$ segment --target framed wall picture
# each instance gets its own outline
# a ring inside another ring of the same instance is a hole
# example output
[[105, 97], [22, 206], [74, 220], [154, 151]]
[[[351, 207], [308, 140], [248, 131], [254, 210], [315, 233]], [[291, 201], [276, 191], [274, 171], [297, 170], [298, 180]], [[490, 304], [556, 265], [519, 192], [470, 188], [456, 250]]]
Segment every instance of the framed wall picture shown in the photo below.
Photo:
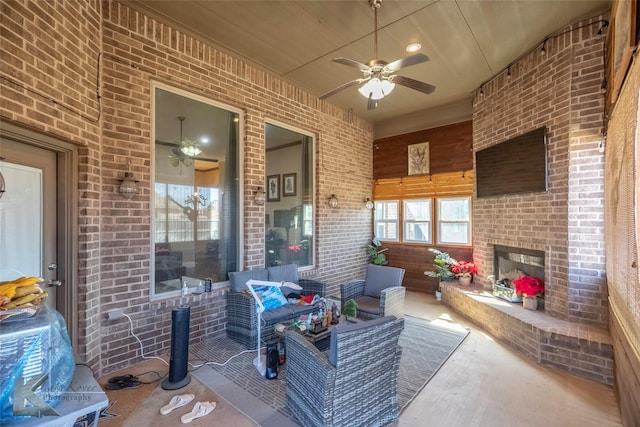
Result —
[[408, 146], [408, 175], [412, 175], [429, 174], [429, 142], [425, 142]]
[[296, 196], [296, 173], [290, 173], [288, 174], [283, 174], [283, 196]]
[[271, 202], [280, 200], [280, 175], [271, 175], [267, 177], [267, 201]]

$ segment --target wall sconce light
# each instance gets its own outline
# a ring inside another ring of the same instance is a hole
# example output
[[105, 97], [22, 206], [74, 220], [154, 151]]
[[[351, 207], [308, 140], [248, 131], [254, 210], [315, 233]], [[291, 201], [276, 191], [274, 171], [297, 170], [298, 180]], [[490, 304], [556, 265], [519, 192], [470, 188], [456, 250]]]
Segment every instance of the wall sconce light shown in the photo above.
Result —
[[365, 206], [368, 210], [372, 210], [374, 207], [374, 203], [370, 198], [366, 198], [365, 201]]
[[254, 194], [254, 201], [256, 205], [264, 205], [266, 199], [265, 198], [265, 192], [263, 188], [264, 187], [258, 187], [257, 191]]
[[331, 208], [336, 208], [338, 205], [338, 200], [335, 194], [332, 194], [329, 199], [329, 201], [328, 203]]
[[129, 172], [125, 172], [124, 179], [120, 180], [121, 182], [119, 189], [120, 194], [126, 199], [130, 199], [134, 197], [138, 193], [139, 189], [137, 185], [138, 181], [134, 180], [132, 172], [128, 171]]

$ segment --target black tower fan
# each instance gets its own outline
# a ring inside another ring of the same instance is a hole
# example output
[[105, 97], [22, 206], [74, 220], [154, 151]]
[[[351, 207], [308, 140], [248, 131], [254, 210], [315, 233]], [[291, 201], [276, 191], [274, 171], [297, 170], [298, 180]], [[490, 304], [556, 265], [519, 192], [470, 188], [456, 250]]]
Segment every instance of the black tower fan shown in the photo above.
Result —
[[180, 306], [172, 310], [172, 320], [171, 347], [169, 377], [163, 381], [161, 385], [164, 390], [174, 390], [182, 388], [190, 383], [191, 377], [187, 374], [188, 370], [189, 325], [190, 319], [190, 306]]

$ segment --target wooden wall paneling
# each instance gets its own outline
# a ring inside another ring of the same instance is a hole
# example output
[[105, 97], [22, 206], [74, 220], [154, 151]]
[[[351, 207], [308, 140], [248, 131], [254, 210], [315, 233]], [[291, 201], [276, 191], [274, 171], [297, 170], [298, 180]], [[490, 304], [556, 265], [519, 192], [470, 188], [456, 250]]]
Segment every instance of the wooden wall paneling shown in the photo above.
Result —
[[435, 174], [456, 171], [469, 170], [473, 169], [472, 132], [472, 121], [459, 123], [411, 133], [374, 140], [373, 160], [374, 178], [383, 178], [406, 177], [408, 172], [407, 161], [408, 146], [414, 144], [425, 142], [429, 142], [430, 160], [430, 172]]
[[[432, 266], [434, 260], [435, 254], [429, 250], [432, 246], [398, 243], [384, 244], [382, 246], [390, 248], [386, 253], [389, 266], [397, 267], [405, 269], [405, 274], [403, 282], [403, 286], [411, 290], [433, 294], [437, 288], [438, 284], [437, 279], [424, 275], [424, 271], [434, 270]], [[473, 259], [473, 250], [469, 247], [452, 247], [436, 246], [437, 249], [448, 252], [454, 259], [470, 261]]]

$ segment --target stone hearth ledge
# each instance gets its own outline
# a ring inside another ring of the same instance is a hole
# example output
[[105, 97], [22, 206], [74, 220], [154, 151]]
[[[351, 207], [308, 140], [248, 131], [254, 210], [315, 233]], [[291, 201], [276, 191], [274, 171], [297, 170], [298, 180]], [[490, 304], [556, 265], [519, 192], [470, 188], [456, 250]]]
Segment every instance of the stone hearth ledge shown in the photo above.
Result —
[[613, 385], [613, 352], [609, 330], [592, 325], [571, 322], [555, 318], [543, 312], [525, 309], [521, 303], [511, 303], [493, 296], [493, 294], [479, 286], [462, 286], [455, 282], [449, 282], [442, 285], [442, 302], [501, 341], [506, 343], [542, 365], [564, 370], [574, 375], [609, 385]]

